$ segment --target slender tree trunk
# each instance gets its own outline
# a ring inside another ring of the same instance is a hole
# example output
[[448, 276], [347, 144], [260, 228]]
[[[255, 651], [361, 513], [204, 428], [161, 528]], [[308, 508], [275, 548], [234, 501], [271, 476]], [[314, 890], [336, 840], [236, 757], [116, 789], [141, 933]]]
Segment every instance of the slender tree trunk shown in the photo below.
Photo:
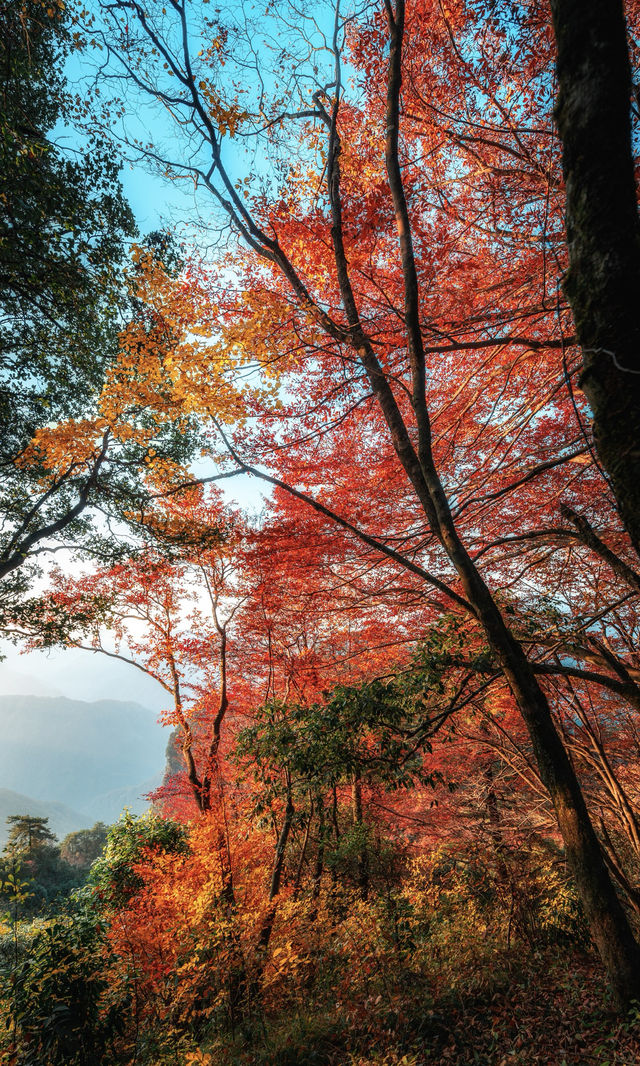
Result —
[[601, 819], [600, 828], [601, 834], [604, 844], [604, 852], [606, 860], [613, 877], [617, 880], [625, 894], [629, 903], [636, 915], [640, 917], [640, 892], [630, 881], [625, 872], [616, 850], [603, 819]]
[[[332, 788], [332, 797], [331, 814], [333, 829], [333, 833], [336, 849], [338, 847], [340, 839], [340, 831], [338, 813], [338, 805], [337, 788], [335, 783]], [[338, 879], [338, 872], [335, 860], [331, 865], [331, 882], [334, 889], [337, 887]]]
[[640, 230], [631, 143], [630, 105], [632, 82], [622, 0], [551, 0], [557, 55], [558, 96], [555, 114], [563, 148], [563, 166], [566, 188], [566, 225], [570, 265], [563, 286], [572, 308], [577, 336], [583, 352], [583, 369], [580, 382], [593, 411], [593, 429], [598, 454], [610, 478], [623, 521], [636, 547], [640, 549]]
[[[352, 809], [354, 825], [362, 832], [364, 831], [362, 800], [362, 787], [360, 771], [357, 767], [353, 772], [352, 793]], [[369, 859], [366, 841], [363, 836], [358, 855], [358, 884], [361, 897], [366, 900], [368, 895], [369, 887]]]
[[[494, 774], [492, 766], [488, 765], [484, 773], [485, 780], [487, 784], [486, 805], [489, 835], [494, 847], [498, 877], [508, 894], [510, 902], [510, 911], [508, 941], [509, 942], [512, 927], [524, 939], [531, 944], [533, 940], [527, 902], [520, 888], [517, 869], [513, 869], [508, 847], [504, 838], [503, 829], [494, 782]], [[485, 722], [481, 732], [488, 732]]]
[[314, 811], [314, 802], [312, 797], [310, 797], [309, 812], [306, 824], [302, 847], [298, 864], [294, 885], [294, 898], [298, 897], [302, 881], [302, 875], [306, 857]]
[[220, 625], [215, 614], [215, 621], [220, 637], [219, 658], [220, 686], [217, 711], [214, 718], [208, 752], [206, 768], [201, 787], [203, 810], [216, 813], [218, 830], [217, 843], [223, 886], [223, 896], [230, 905], [235, 906], [231, 858], [226, 823], [226, 815], [223, 782], [219, 754], [222, 726], [229, 707], [227, 684], [227, 640], [226, 627]]
[[257, 941], [258, 949], [263, 956], [268, 946], [273, 928], [277, 908], [276, 899], [279, 894], [287, 845], [293, 821], [295, 810], [291, 794], [291, 787], [288, 781], [287, 788], [287, 799], [283, 821], [277, 841], [271, 875], [269, 891], [269, 905], [261, 926]]
[[318, 845], [313, 874], [312, 900], [317, 900], [320, 894], [321, 885], [324, 866], [325, 830], [325, 816], [323, 799], [320, 795], [317, 800], [318, 816]]
[[[487, 789], [485, 801], [488, 821], [489, 833], [494, 848], [499, 874], [506, 882], [511, 882], [510, 874], [505, 857], [507, 847], [503, 837], [502, 826], [498, 804], [498, 799], [495, 788], [493, 767], [489, 764], [484, 772]], [[482, 734], [489, 732], [484, 722], [481, 729]]]
[[611, 807], [616, 814], [637, 857], [640, 857], [640, 826], [636, 812], [608, 756], [602, 741], [596, 733], [582, 707], [580, 707], [580, 716], [582, 725], [589, 739], [589, 744], [576, 748], [576, 754], [584, 760], [597, 774], [611, 801]]

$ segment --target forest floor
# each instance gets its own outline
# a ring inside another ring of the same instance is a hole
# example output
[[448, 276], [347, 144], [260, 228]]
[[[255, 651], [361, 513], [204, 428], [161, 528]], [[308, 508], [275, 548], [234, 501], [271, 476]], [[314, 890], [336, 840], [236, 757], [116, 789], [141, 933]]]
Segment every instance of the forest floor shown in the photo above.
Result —
[[567, 968], [567, 959], [545, 953], [528, 960], [529, 965], [513, 967], [508, 983], [499, 981], [501, 986], [468, 998], [463, 995], [445, 996], [438, 1002], [433, 1014], [433, 1043], [428, 1041], [417, 1055], [415, 1063], [479, 1064], [545, 1066], [636, 1066], [640, 1063], [640, 1012], [634, 1010], [622, 1021], [603, 998], [601, 969], [597, 960], [587, 957], [572, 960], [571, 970]]
[[238, 1037], [231, 1044], [217, 1045], [191, 1061], [208, 1066], [413, 1066], [573, 1066], [640, 1066], [640, 1008], [632, 1010], [624, 1019], [614, 1013], [603, 989], [602, 968], [593, 955], [572, 953], [570, 958], [559, 948], [505, 957], [495, 972], [485, 975], [471, 994], [459, 988], [437, 990], [426, 1006], [408, 992], [400, 1017], [390, 1020], [389, 1028], [372, 1032], [372, 1026], [347, 1024], [339, 1012], [296, 1013]]

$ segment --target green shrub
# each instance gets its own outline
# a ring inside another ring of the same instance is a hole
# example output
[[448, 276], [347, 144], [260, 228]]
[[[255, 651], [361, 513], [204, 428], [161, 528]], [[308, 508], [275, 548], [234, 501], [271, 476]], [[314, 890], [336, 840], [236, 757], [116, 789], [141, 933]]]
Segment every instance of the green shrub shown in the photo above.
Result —
[[92, 866], [88, 883], [95, 887], [103, 898], [114, 907], [125, 906], [129, 900], [143, 885], [143, 881], [133, 867], [142, 860], [144, 851], [150, 850], [178, 853], [188, 851], [188, 831], [186, 827], [149, 811], [140, 816], [135, 816], [125, 810], [118, 822], [109, 828], [106, 845], [102, 855]]
[[122, 1026], [127, 997], [121, 988], [115, 991], [109, 986], [106, 976], [108, 957], [104, 932], [92, 912], [80, 905], [73, 914], [60, 915], [33, 931], [28, 949], [17, 961], [17, 972], [6, 966], [1, 976], [3, 994], [9, 1008], [9, 1023], [16, 1037], [19, 1066], [106, 1066], [117, 1061], [114, 1049], [114, 1038]]

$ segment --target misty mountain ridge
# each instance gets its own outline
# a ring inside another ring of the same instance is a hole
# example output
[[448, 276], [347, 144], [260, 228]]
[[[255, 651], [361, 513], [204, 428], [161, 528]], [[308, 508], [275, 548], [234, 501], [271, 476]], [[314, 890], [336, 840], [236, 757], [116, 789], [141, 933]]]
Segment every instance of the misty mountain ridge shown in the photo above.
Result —
[[7, 818], [13, 815], [29, 815], [48, 818], [50, 828], [60, 841], [68, 834], [79, 829], [90, 827], [86, 814], [72, 809], [63, 804], [42, 802], [8, 789], [0, 788], [0, 848], [4, 847], [8, 839], [10, 828], [7, 824]]
[[89, 827], [96, 821], [114, 822], [126, 805], [139, 814], [149, 803], [140, 797], [160, 784], [164, 764], [167, 733], [156, 721], [156, 713], [137, 703], [107, 699], [94, 702], [28, 695], [0, 696], [0, 725], [3, 741], [0, 751], [0, 793], [14, 793], [31, 804], [30, 810], [12, 810], [7, 813], [38, 813], [33, 804], [43, 804], [51, 814], [51, 826], [58, 835], [53, 818], [58, 806], [65, 808], [67, 821], [81, 820], [71, 828]]

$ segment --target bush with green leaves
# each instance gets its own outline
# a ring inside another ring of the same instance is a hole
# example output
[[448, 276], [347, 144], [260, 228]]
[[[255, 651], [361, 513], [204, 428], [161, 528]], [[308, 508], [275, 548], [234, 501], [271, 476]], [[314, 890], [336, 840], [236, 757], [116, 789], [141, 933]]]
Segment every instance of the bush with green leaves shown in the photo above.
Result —
[[[60, 905], [72, 892], [83, 884], [86, 874], [72, 866], [62, 858], [55, 836], [48, 827], [48, 819], [25, 815], [15, 815], [6, 819], [11, 829], [6, 847], [0, 859], [0, 909], [10, 910], [14, 921], [28, 921]], [[19, 913], [14, 913], [16, 906], [15, 878], [18, 871], [26, 887], [20, 898]]]
[[144, 857], [145, 852], [152, 851], [179, 853], [188, 851], [188, 831], [186, 827], [149, 811], [140, 816], [135, 816], [126, 810], [118, 822], [110, 827], [102, 856], [93, 864], [88, 883], [95, 887], [103, 900], [113, 906], [123, 906], [143, 886], [143, 880], [134, 868]]
[[28, 953], [16, 959], [17, 970], [9, 964], [0, 971], [0, 987], [8, 1008], [8, 1026], [17, 1061], [24, 1066], [108, 1066], [119, 1061], [121, 1035], [125, 1028], [130, 996], [121, 982], [109, 982], [106, 975], [109, 953], [105, 933], [95, 911], [81, 904], [41, 926], [31, 939]]

